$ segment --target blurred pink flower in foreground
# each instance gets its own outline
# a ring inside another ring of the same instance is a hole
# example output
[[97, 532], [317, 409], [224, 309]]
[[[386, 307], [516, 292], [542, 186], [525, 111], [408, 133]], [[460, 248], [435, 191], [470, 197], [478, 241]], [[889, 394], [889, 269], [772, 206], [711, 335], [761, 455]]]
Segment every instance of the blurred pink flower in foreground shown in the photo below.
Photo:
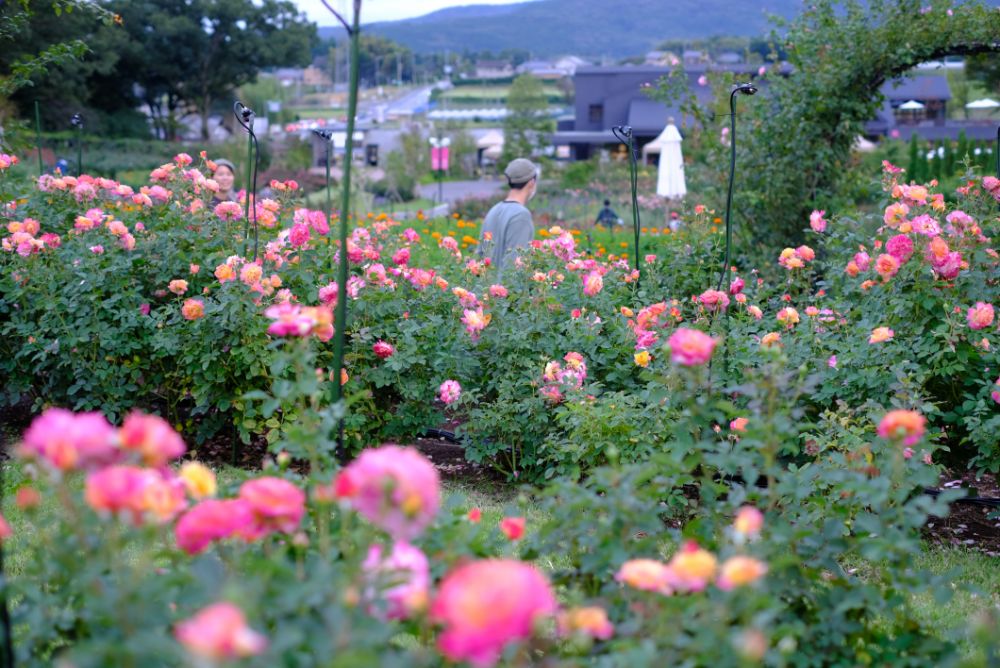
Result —
[[335, 482], [338, 497], [345, 500], [363, 516], [397, 540], [408, 540], [418, 536], [433, 519], [440, 507], [440, 482], [437, 470], [432, 463], [416, 450], [392, 445], [385, 445], [379, 448], [364, 450], [361, 455], [339, 473]]
[[175, 637], [188, 651], [197, 656], [214, 661], [247, 657], [259, 654], [265, 650], [267, 645], [266, 638], [248, 627], [243, 612], [235, 605], [225, 602], [220, 602], [203, 609], [193, 617], [178, 624], [175, 631]]
[[446, 575], [430, 608], [431, 619], [445, 627], [437, 642], [441, 652], [451, 661], [467, 661], [477, 668], [489, 668], [497, 663], [507, 643], [528, 639], [533, 635], [535, 626], [541, 619], [554, 615], [557, 609], [556, 599], [546, 578], [532, 565], [514, 560], [482, 560], [463, 565]]

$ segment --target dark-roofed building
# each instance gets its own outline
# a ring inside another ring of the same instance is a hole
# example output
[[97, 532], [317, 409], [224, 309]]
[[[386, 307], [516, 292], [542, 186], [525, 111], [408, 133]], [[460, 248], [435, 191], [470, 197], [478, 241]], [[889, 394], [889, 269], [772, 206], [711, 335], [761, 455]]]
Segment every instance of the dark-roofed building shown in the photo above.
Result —
[[885, 98], [875, 118], [865, 125], [865, 136], [872, 139], [889, 136], [907, 140], [914, 134], [923, 139], [931, 141], [954, 140], [963, 130], [971, 140], [989, 140], [995, 138], [996, 129], [994, 123], [981, 121], [961, 121], [948, 119], [948, 106], [953, 98], [946, 75], [918, 75], [913, 77], [898, 79], [885, 83], [881, 90]]
[[475, 77], [479, 79], [502, 79], [514, 76], [514, 68], [509, 62], [497, 60], [478, 60], [475, 66]]
[[[650, 98], [646, 93], [647, 87], [654, 85], [671, 71], [668, 67], [644, 65], [608, 67], [579, 67], [574, 76], [575, 98], [575, 117], [572, 123], [562, 121], [552, 139], [558, 155], [575, 160], [588, 159], [595, 151], [619, 145], [612, 132], [612, 127], [625, 125], [632, 126], [636, 143], [640, 147], [656, 138], [663, 130], [669, 118], [673, 116], [681, 132], [692, 121], [681, 113], [679, 104], [669, 105]], [[690, 90], [701, 104], [708, 104], [712, 97], [711, 87], [701, 84], [703, 75], [711, 71], [729, 71], [749, 79], [757, 76], [757, 67], [748, 65], [701, 65], [689, 65], [685, 70]], [[780, 73], [785, 74], [790, 70], [784, 65]]]
[[705, 53], [699, 50], [683, 50], [682, 59], [685, 64], [697, 64], [708, 61]]
[[[575, 97], [575, 117], [571, 120], [561, 119], [552, 140], [560, 159], [583, 160], [602, 150], [622, 151], [612, 131], [615, 126], [632, 126], [636, 144], [640, 147], [656, 138], [672, 116], [683, 134], [693, 120], [683, 115], [678, 104], [669, 105], [650, 98], [645, 91], [672, 71], [667, 66], [579, 67], [574, 77]], [[886, 99], [876, 118], [866, 124], [865, 135], [871, 139], [892, 135], [906, 139], [914, 132], [926, 139], [956, 138], [963, 129], [970, 138], [987, 138], [987, 132], [996, 132], [995, 127], [981, 122], [959, 122], [947, 120], [947, 110], [951, 95], [946, 77], [921, 75], [886, 83], [882, 90]], [[745, 63], [717, 63], [713, 64], [691, 64], [684, 66], [689, 89], [701, 105], [712, 102], [712, 88], [702, 84], [704, 74], [723, 71], [733, 73], [739, 80], [756, 80], [763, 93], [767, 87], [767, 78], [758, 78], [758, 66]], [[792, 71], [789, 64], [767, 64], [768, 73], [786, 76]]]
[[866, 124], [866, 135], [871, 137], [884, 136], [902, 126], [934, 125], [943, 126], [947, 121], [947, 104], [952, 98], [947, 78], [943, 76], [920, 75], [913, 77], [886, 82], [882, 87], [881, 91], [885, 98], [882, 107], [876, 114], [876, 118]]
[[542, 80], [557, 80], [566, 76], [566, 73], [555, 66], [552, 62], [539, 60], [532, 60], [524, 62], [514, 70], [518, 74], [528, 74]]

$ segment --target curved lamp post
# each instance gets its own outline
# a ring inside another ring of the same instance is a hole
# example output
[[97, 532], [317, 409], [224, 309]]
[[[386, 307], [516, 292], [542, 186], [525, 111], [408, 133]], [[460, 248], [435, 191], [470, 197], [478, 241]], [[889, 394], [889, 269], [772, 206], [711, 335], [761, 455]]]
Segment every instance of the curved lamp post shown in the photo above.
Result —
[[731, 121], [730, 132], [731, 155], [730, 160], [730, 174], [728, 186], [725, 223], [726, 235], [725, 258], [717, 289], [721, 290], [730, 266], [732, 237], [731, 215], [736, 159], [736, 127], [735, 98], [737, 93], [750, 96], [756, 94], [759, 89], [752, 83], [745, 83], [737, 86], [731, 93], [730, 98]]
[[634, 269], [640, 272], [636, 284], [637, 290], [641, 279], [641, 266], [639, 262], [639, 250], [641, 226], [637, 198], [637, 155], [634, 142], [633, 130], [632, 126], [614, 126], [611, 131], [617, 140], [627, 146], [629, 156], [631, 200], [633, 215], [634, 241]]
[[248, 132], [248, 149], [245, 212], [246, 216], [243, 253], [245, 256], [245, 245], [249, 238], [251, 226], [254, 234], [254, 248], [253, 257], [256, 262], [258, 255], [258, 231], [256, 209], [256, 190], [257, 178], [260, 156], [258, 141], [254, 131], [254, 123], [256, 116], [253, 110], [246, 106], [237, 100], [234, 104], [234, 114], [238, 123]]
[[[722, 290], [726, 277], [730, 271], [732, 237], [731, 214], [736, 161], [736, 125], [735, 100], [737, 93], [749, 96], [753, 95], [759, 90], [753, 83], [744, 83], [735, 87], [730, 96], [730, 143], [731, 147], [730, 160], [730, 173], [728, 187], [725, 222], [726, 234], [725, 257], [717, 288], [717, 290]], [[725, 346], [723, 363], [724, 374], [728, 376], [728, 339]], [[728, 336], [728, 309], [724, 314], [726, 336]]]

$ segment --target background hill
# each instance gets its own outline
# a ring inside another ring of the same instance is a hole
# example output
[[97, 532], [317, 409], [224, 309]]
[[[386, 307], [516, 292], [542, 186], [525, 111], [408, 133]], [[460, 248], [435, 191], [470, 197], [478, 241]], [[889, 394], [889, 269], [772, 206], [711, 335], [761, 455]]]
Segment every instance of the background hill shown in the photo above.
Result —
[[[444, 9], [411, 19], [367, 24], [366, 29], [399, 42], [419, 53], [441, 52], [527, 50], [536, 58], [570, 54], [594, 57], [608, 56], [618, 58], [643, 54], [667, 39], [697, 39], [718, 36], [753, 36], [766, 37], [772, 27], [767, 15], [774, 14], [789, 18], [799, 13], [805, 0], [530, 0], [510, 5], [469, 5]], [[323, 27], [319, 29], [320, 37], [342, 38], [343, 30], [332, 27]], [[984, 0], [987, 5], [1000, 6], [1000, 0]]]
[[[567, 54], [620, 57], [645, 53], [664, 40], [674, 38], [702, 38], [716, 35], [739, 36], [764, 36], [769, 30], [768, 12], [788, 17], [795, 15], [802, 6], [802, 0], [630, 0], [624, 3], [605, 0], [534, 0], [510, 5], [472, 5], [441, 10], [421, 17], [400, 21], [372, 23], [366, 26], [368, 30], [395, 40], [418, 52], [501, 51], [505, 49], [524, 49], [539, 57]], [[320, 37], [339, 37], [342, 33], [332, 28], [320, 28]]]

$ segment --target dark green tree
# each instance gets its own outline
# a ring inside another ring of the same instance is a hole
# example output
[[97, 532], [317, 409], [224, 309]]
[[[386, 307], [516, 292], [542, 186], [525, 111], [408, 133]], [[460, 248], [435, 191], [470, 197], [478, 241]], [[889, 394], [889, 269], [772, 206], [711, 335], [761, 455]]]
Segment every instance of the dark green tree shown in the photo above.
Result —
[[955, 157], [951, 141], [946, 139], [943, 143], [944, 150], [943, 161], [943, 168], [945, 176], [950, 177], [955, 175]]
[[908, 178], [917, 181], [921, 179], [922, 170], [921, 165], [922, 156], [921, 156], [918, 137], [916, 133], [913, 133], [908, 144], [908, 166], [907, 170]]
[[132, 112], [134, 100], [127, 82], [117, 75], [120, 48], [127, 38], [121, 28], [115, 25], [115, 15], [89, 2], [60, 0], [42, 0], [0, 3], [0, 110], [0, 123], [6, 114], [15, 114], [25, 118], [33, 117], [35, 100], [40, 102], [44, 126], [48, 129], [68, 129], [71, 114], [83, 112], [88, 129], [99, 130], [108, 125], [107, 118], [116, 114], [139, 116]]
[[977, 54], [966, 59], [966, 66], [965, 73], [968, 78], [976, 81], [984, 85], [991, 94], [1000, 94], [1000, 59], [988, 54]]
[[315, 25], [307, 21], [293, 3], [281, 0], [111, 0], [107, 5], [122, 15], [125, 27], [133, 41], [132, 48], [123, 60], [128, 64], [127, 74], [140, 86], [143, 99], [166, 127], [172, 126], [175, 113], [182, 109], [193, 109], [200, 115], [202, 139], [209, 137], [208, 117], [217, 103], [228, 108], [236, 88], [253, 81], [261, 69], [280, 66], [304, 65], [309, 62], [312, 48], [317, 39]]
[[501, 160], [503, 164], [518, 157], [529, 157], [538, 149], [547, 143], [546, 133], [552, 131], [552, 121], [548, 115], [548, 101], [541, 81], [531, 75], [521, 75], [515, 79], [508, 94], [507, 101], [508, 114], [503, 123], [504, 135], [504, 148]]
[[969, 152], [969, 148], [967, 136], [964, 129], [960, 131], [957, 141], [956, 152], [956, 160], [960, 165], [964, 162]]
[[399, 78], [406, 80], [412, 79], [412, 53], [409, 48], [382, 36], [371, 34], [362, 34], [360, 39], [359, 78], [370, 85], [382, 85], [390, 83]]
[[931, 142], [929, 144], [929, 149], [932, 154], [931, 165], [931, 176], [939, 181], [944, 177], [943, 162], [940, 147]]

